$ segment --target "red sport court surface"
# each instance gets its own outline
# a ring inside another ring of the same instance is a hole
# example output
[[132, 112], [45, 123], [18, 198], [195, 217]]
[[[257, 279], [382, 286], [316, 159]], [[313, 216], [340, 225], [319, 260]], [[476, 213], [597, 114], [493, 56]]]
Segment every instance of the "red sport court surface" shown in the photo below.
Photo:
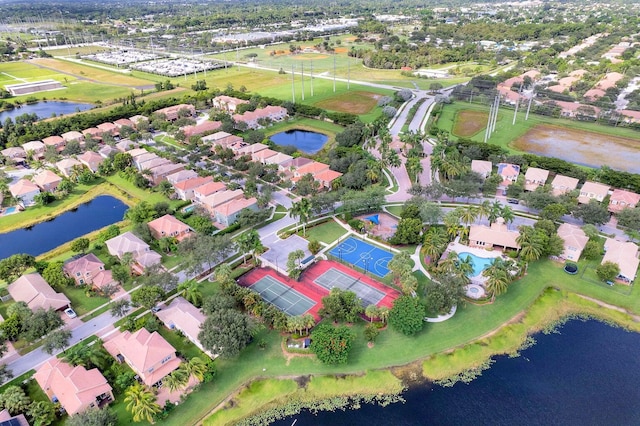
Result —
[[320, 300], [329, 294], [331, 288], [336, 287], [354, 292], [363, 302], [363, 306], [374, 304], [391, 308], [395, 299], [401, 295], [398, 291], [346, 266], [334, 261], [323, 260], [316, 263], [303, 272], [299, 281], [293, 280], [269, 268], [256, 268], [240, 277], [238, 281], [240, 285], [251, 288], [257, 291], [265, 301], [273, 304], [284, 312], [290, 315], [312, 314], [315, 318], [319, 319], [318, 312], [322, 305]]

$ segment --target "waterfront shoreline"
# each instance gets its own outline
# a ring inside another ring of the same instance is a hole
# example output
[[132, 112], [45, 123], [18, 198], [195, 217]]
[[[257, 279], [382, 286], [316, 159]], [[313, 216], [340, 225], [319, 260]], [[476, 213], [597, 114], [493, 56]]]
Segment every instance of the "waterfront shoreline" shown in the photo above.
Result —
[[[325, 390], [325, 398], [305, 401], [312, 407], [333, 406], [321, 403], [336, 398], [358, 398], [375, 393], [389, 395], [397, 395], [393, 392], [387, 393], [384, 390], [393, 389], [399, 380], [403, 388], [428, 381], [441, 383], [452, 384], [459, 380], [465, 381], [472, 380], [480, 374], [494, 356], [505, 355], [515, 355], [523, 348], [531, 344], [531, 336], [540, 332], [549, 332], [559, 325], [572, 318], [591, 318], [621, 327], [634, 332], [640, 332], [640, 324], [637, 316], [626, 311], [622, 312], [617, 307], [613, 309], [606, 303], [574, 293], [547, 287], [529, 308], [519, 313], [495, 329], [469, 342], [407, 364], [363, 371], [355, 371], [345, 375], [356, 383], [374, 372], [386, 372], [378, 378], [384, 379], [374, 384], [367, 383], [367, 393], [355, 393], [345, 392], [341, 380], [344, 374], [312, 375], [310, 379], [317, 378], [335, 382], [335, 386]], [[243, 393], [255, 383], [270, 381], [295, 380], [292, 378], [266, 377], [257, 377], [243, 384], [227, 397], [197, 423], [206, 425], [219, 424], [220, 416], [225, 418], [224, 424], [232, 424], [262, 415], [275, 407], [283, 404], [291, 406], [293, 400], [298, 406], [300, 399], [292, 399], [293, 391], [277, 394], [272, 393], [265, 400], [264, 395]], [[244, 415], [233, 417], [234, 413], [247, 412], [243, 404], [251, 406], [252, 410]], [[406, 378], [415, 376], [413, 383], [407, 383]], [[262, 405], [256, 407], [257, 400], [262, 400]], [[308, 376], [292, 376], [298, 378]]]

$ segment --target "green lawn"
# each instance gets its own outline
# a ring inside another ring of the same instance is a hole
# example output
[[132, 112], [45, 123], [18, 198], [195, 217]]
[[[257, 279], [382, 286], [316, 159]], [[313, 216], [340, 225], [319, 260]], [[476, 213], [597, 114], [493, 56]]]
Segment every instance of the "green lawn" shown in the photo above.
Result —
[[[525, 121], [525, 112], [521, 110], [517, 115], [516, 124], [512, 125], [514, 109], [501, 108], [498, 114], [495, 133], [489, 138], [489, 143], [501, 146], [511, 152], [520, 152], [509, 145], [536, 125], [541, 124], [553, 125], [608, 135], [633, 138], [638, 138], [638, 132], [632, 129], [599, 125], [594, 123], [547, 117], [534, 114], [529, 114], [529, 119]], [[436, 127], [452, 133], [458, 111], [467, 110], [489, 112], [489, 108], [483, 105], [473, 104], [461, 100], [444, 106]], [[479, 142], [484, 141], [484, 131], [480, 131], [469, 139]]]
[[323, 223], [312, 227], [308, 227], [306, 231], [306, 238], [309, 240], [316, 240], [327, 244], [331, 244], [339, 238], [347, 233], [347, 231], [333, 220], [328, 221]]
[[187, 359], [190, 359], [194, 357], [199, 357], [204, 360], [207, 356], [197, 347], [192, 343], [184, 336], [180, 336], [174, 331], [172, 331], [162, 326], [159, 331], [160, 335], [166, 339], [176, 350], [180, 354]]
[[85, 295], [86, 290], [82, 288], [73, 286], [63, 288], [63, 293], [69, 298], [72, 307], [79, 316], [91, 311], [109, 302], [108, 298], [96, 296], [88, 297]]

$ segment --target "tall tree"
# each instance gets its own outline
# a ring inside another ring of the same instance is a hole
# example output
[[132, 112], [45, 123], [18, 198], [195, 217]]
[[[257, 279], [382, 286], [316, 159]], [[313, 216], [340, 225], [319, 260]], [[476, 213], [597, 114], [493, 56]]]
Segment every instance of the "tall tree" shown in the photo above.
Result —
[[56, 419], [56, 409], [53, 403], [46, 401], [36, 401], [31, 404], [27, 412], [27, 413], [32, 419], [34, 425], [39, 426], [47, 426], [53, 423]]
[[407, 295], [403, 295], [396, 299], [392, 308], [389, 314], [389, 322], [392, 327], [401, 333], [407, 335], [412, 335], [417, 333], [423, 329], [424, 323], [425, 309], [418, 299]]
[[126, 390], [124, 400], [126, 404], [126, 409], [132, 414], [134, 422], [146, 421], [153, 424], [153, 416], [161, 411], [161, 407], [155, 402], [156, 398], [152, 391], [148, 389], [144, 386], [136, 382]]
[[306, 223], [308, 222], [311, 212], [311, 203], [307, 198], [302, 198], [299, 202], [293, 203], [290, 213], [293, 218], [298, 218], [303, 227], [303, 235], [307, 236], [306, 235]]
[[315, 353], [318, 358], [322, 363], [329, 364], [345, 364], [348, 360], [348, 356], [352, 346], [353, 341], [355, 337], [353, 332], [346, 326], [335, 327], [324, 323], [317, 326], [311, 334], [311, 344], [310, 348], [311, 352]]
[[243, 256], [243, 263], [246, 263], [246, 254], [251, 254], [252, 256], [258, 251], [262, 249], [262, 245], [260, 240], [260, 236], [257, 230], [253, 229], [250, 229], [239, 236], [236, 241], [237, 241], [238, 247]]

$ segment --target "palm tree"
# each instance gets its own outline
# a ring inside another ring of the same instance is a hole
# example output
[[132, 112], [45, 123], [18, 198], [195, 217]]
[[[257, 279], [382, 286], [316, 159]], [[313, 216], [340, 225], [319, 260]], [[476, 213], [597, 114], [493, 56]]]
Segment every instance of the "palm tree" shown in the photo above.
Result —
[[464, 222], [466, 226], [470, 226], [471, 223], [475, 222], [479, 215], [478, 210], [475, 206], [469, 205], [465, 206], [467, 207], [462, 208], [459, 215], [460, 219]]
[[465, 278], [474, 271], [474, 266], [473, 261], [471, 257], [467, 255], [463, 258], [459, 258], [459, 259], [455, 273], [457, 275]]
[[193, 376], [195, 378], [200, 382], [204, 381], [204, 376], [207, 372], [209, 368], [204, 360], [198, 357], [192, 357], [187, 363], [183, 363], [182, 367], [189, 377]]
[[493, 296], [497, 296], [505, 292], [509, 286], [510, 280], [508, 275], [506, 271], [502, 269], [499, 269], [490, 275], [486, 275], [488, 269], [485, 269], [482, 274], [488, 278], [485, 285], [487, 289]]
[[368, 167], [366, 172], [366, 176], [372, 183], [376, 183], [377, 182], [379, 178], [380, 168], [380, 163], [375, 161], [371, 161], [368, 163]]
[[505, 221], [508, 224], [512, 223], [515, 219], [515, 215], [511, 207], [504, 205], [506, 206], [502, 206], [501, 211], [501, 216]]
[[442, 254], [446, 248], [446, 246], [449, 241], [446, 232], [443, 228], [439, 227], [430, 227], [428, 231], [424, 234], [423, 247], [424, 254], [428, 256], [432, 259], [434, 259]]
[[491, 211], [491, 204], [488, 200], [484, 200], [481, 204], [477, 206], [477, 218], [480, 220], [485, 217], [488, 217]]
[[233, 272], [231, 266], [227, 263], [221, 263], [216, 269], [214, 273], [215, 279], [219, 284], [224, 283], [232, 279], [232, 274]]
[[389, 317], [390, 310], [389, 309], [387, 306], [381, 306], [379, 309], [378, 316], [383, 323], [386, 323]]
[[443, 222], [445, 226], [447, 233], [452, 240], [457, 236], [459, 232], [461, 227], [460, 222], [460, 216], [459, 218], [458, 213], [454, 210], [447, 213], [443, 218]]
[[168, 180], [165, 180], [161, 181], [157, 188], [160, 193], [166, 197], [169, 198], [173, 195], [174, 191], [174, 189], [170, 182], [166, 181]]
[[198, 282], [194, 281], [188, 281], [181, 284], [178, 288], [179, 291], [183, 291], [183, 296], [187, 301], [191, 303], [197, 307], [201, 307], [203, 300], [203, 296]]
[[243, 306], [244, 304], [245, 309], [251, 311], [256, 305], [260, 304], [262, 300], [258, 293], [257, 294], [255, 291], [251, 291], [245, 295], [242, 300]]
[[155, 394], [147, 388], [139, 383], [136, 382], [125, 391], [125, 396], [126, 408], [133, 416], [134, 422], [139, 422], [145, 420], [151, 423], [153, 422], [153, 415], [159, 413], [162, 409], [155, 401]]
[[306, 314], [302, 316], [305, 330], [305, 334], [309, 335], [309, 329], [315, 326], [316, 322], [314, 317], [310, 314]]
[[374, 304], [371, 304], [366, 307], [365, 311], [365, 315], [369, 318], [370, 322], [373, 322], [373, 319], [378, 317], [379, 313], [378, 307]]
[[503, 205], [498, 201], [494, 201], [491, 205], [487, 217], [489, 221], [490, 224], [492, 224], [500, 217], [502, 217], [502, 213]]
[[540, 258], [543, 252], [544, 247], [542, 242], [536, 231], [533, 227], [525, 226], [519, 226], [520, 235], [515, 240], [520, 246], [520, 257], [527, 262], [536, 260]]
[[258, 233], [255, 229], [251, 229], [241, 234], [237, 239], [238, 246], [243, 255], [243, 263], [247, 262], [246, 261], [246, 254], [250, 253], [252, 255], [258, 250], [262, 248], [260, 237]]
[[290, 211], [291, 215], [295, 218], [298, 217], [303, 227], [303, 235], [306, 236], [306, 224], [310, 216], [311, 212], [311, 204], [309, 200], [305, 198], [296, 203], [293, 203], [292, 207]]
[[445, 259], [441, 259], [438, 266], [439, 270], [445, 273], [451, 273], [455, 271], [460, 261], [458, 254], [454, 251], [450, 251]]
[[393, 150], [390, 150], [387, 156], [387, 161], [389, 166], [392, 167], [396, 168], [401, 166], [402, 162], [397, 152]]
[[168, 375], [163, 378], [163, 385], [167, 386], [170, 391], [172, 392], [183, 389], [187, 386], [189, 380], [189, 376], [186, 371], [182, 368], [178, 368]]

